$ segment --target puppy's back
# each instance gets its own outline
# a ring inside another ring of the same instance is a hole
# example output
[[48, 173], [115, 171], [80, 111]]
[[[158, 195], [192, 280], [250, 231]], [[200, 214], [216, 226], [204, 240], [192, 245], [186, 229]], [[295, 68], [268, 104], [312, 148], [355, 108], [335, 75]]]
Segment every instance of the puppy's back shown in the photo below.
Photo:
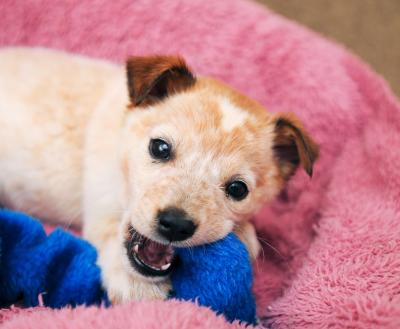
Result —
[[123, 69], [119, 67], [103, 61], [87, 59], [80, 56], [70, 55], [59, 51], [36, 48], [24, 48], [6, 48], [0, 51], [0, 204], [28, 212], [42, 218], [77, 224], [81, 216], [82, 152], [84, 143], [86, 126], [93, 111], [116, 77], [123, 75]]

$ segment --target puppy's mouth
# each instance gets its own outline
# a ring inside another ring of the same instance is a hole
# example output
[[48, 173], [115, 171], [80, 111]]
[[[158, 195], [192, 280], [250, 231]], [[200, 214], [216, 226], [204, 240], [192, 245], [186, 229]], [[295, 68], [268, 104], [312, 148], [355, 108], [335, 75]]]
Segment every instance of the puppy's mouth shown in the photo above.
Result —
[[128, 257], [132, 266], [142, 275], [155, 277], [166, 276], [172, 271], [176, 262], [176, 258], [174, 255], [174, 248], [170, 245], [161, 244], [144, 236], [139, 233], [131, 226], [128, 231], [128, 235], [125, 244]]

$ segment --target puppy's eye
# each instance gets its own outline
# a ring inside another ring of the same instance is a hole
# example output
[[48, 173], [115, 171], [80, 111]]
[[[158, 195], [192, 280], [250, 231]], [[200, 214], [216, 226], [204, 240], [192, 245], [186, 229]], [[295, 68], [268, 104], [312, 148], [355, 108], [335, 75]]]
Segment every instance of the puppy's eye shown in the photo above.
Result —
[[149, 148], [149, 152], [150, 154], [154, 159], [166, 161], [170, 159], [171, 157], [171, 146], [165, 141], [161, 139], [151, 139], [150, 141]]
[[244, 199], [248, 194], [248, 188], [246, 184], [242, 181], [238, 180], [230, 182], [225, 186], [225, 191], [228, 196], [237, 201], [240, 201]]

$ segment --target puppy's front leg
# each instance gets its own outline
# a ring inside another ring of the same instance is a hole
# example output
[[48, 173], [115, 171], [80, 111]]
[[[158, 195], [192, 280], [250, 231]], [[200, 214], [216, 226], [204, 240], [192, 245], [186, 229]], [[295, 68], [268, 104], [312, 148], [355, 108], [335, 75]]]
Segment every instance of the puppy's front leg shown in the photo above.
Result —
[[86, 221], [85, 226], [85, 237], [96, 246], [98, 253], [98, 263], [102, 272], [102, 282], [110, 300], [113, 304], [136, 300], [166, 299], [171, 288], [171, 283], [167, 280], [160, 282], [154, 282], [141, 276], [130, 266], [121, 234], [117, 229], [119, 226], [118, 219], [105, 221], [100, 222], [97, 218], [95, 228], [93, 224], [95, 221]]

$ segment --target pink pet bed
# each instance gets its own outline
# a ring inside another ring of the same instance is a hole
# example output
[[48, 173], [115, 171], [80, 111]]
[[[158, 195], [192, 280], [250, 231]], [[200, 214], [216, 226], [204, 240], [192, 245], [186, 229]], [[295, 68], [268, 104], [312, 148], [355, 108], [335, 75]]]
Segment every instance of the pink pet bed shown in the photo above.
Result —
[[[50, 47], [121, 62], [130, 54], [181, 53], [198, 74], [216, 76], [263, 103], [271, 111], [295, 111], [321, 145], [321, 155], [311, 181], [299, 170], [277, 202], [265, 207], [254, 220], [265, 249], [255, 267], [255, 289], [259, 315], [264, 325], [274, 328], [400, 328], [400, 106], [383, 80], [342, 48], [287, 20], [254, 3], [241, 0], [202, 1], [156, 0], [79, 0], [61, 1], [43, 0], [27, 1], [1, 0], [0, 5], [0, 46], [21, 45]], [[1, 328], [146, 328], [242, 328], [238, 323], [230, 324], [207, 309], [187, 302], [168, 301], [164, 302], [140, 302], [107, 309], [90, 308], [65, 309], [56, 311], [42, 308], [25, 310], [15, 308], [0, 311]]]

